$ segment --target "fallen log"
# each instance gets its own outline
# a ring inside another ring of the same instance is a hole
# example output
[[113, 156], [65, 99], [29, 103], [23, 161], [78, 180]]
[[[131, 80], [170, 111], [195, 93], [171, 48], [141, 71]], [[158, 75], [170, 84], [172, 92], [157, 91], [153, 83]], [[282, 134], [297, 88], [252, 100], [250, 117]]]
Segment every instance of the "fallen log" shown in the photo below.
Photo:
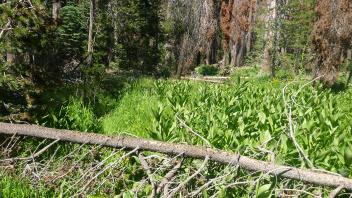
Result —
[[209, 160], [215, 161], [224, 164], [234, 165], [252, 171], [258, 171], [275, 176], [287, 178], [322, 186], [341, 188], [352, 190], [352, 180], [344, 177], [328, 173], [280, 165], [254, 159], [248, 157], [233, 153], [214, 149], [182, 144], [175, 144], [138, 138], [123, 136], [109, 136], [92, 133], [83, 133], [75, 131], [47, 128], [34, 125], [24, 125], [16, 124], [0, 123], [0, 134], [11, 135], [26, 136], [63, 141], [81, 144], [100, 145], [108, 147], [137, 149], [175, 155], [182, 154], [187, 157], [198, 158], [204, 159], [209, 157]]
[[222, 84], [226, 81], [223, 80], [217, 79], [209, 79], [203, 78], [187, 77], [181, 77], [182, 81], [183, 80], [198, 81], [205, 82], [215, 83]]
[[202, 78], [210, 80], [225, 80], [223, 81], [228, 80], [230, 79], [230, 77], [218, 76], [203, 76]]

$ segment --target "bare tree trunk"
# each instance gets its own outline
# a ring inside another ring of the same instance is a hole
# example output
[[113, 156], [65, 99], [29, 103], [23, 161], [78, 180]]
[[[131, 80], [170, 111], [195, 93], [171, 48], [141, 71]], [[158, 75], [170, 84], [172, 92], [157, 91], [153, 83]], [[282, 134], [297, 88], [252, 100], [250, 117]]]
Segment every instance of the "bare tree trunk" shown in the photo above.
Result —
[[210, 46], [207, 53], [206, 60], [206, 64], [210, 65], [215, 63], [216, 62], [217, 50], [217, 39], [214, 37], [211, 42]]
[[257, 2], [256, 0], [254, 1], [250, 1], [251, 5], [250, 7], [251, 7], [249, 15], [249, 25], [250, 23], [249, 27], [246, 37], [246, 50], [247, 52], [251, 51], [252, 43], [252, 32], [253, 26], [255, 19], [255, 15], [257, 6]]
[[246, 49], [245, 37], [246, 37], [244, 32], [241, 33], [241, 38], [239, 40], [237, 55], [236, 60], [236, 66], [242, 66], [242, 65], [244, 61], [244, 57], [246, 53], [247, 50]]
[[236, 66], [237, 58], [237, 53], [239, 46], [238, 47], [238, 43], [237, 39], [236, 42], [233, 42], [231, 39], [229, 47], [230, 49], [230, 55], [231, 59], [230, 64], [232, 66]]
[[309, 170], [287, 166], [279, 165], [269, 162], [261, 161], [237, 154], [220, 150], [189, 145], [181, 144], [175, 144], [150, 140], [124, 136], [109, 136], [91, 133], [82, 133], [73, 131], [48, 128], [31, 125], [25, 125], [0, 123], [0, 134], [8, 135], [12, 136], [16, 135], [21, 136], [28, 136], [32, 137], [65, 141], [82, 144], [97, 145], [108, 147], [133, 149], [144, 150], [174, 155], [178, 155], [182, 154], [187, 157], [198, 158], [208, 158], [213, 161], [229, 165], [238, 166], [247, 170], [253, 171], [257, 171], [272, 175], [301, 181], [322, 186], [336, 187], [337, 188], [342, 186], [344, 189], [352, 190], [352, 180], [344, 177], [322, 171]]
[[180, 63], [177, 67], [176, 78], [180, 79], [183, 71], [183, 65], [181, 64]]
[[231, 60], [230, 54], [229, 50], [224, 50], [224, 53], [223, 58], [221, 62], [222, 62], [222, 66], [225, 67], [229, 65]]
[[55, 21], [58, 20], [61, 6], [61, 0], [53, 0], [52, 5], [52, 17]]
[[87, 52], [88, 52], [87, 62], [88, 66], [91, 66], [92, 64], [93, 46], [93, 30], [94, 22], [95, 10], [95, 6], [96, 0], [91, 0], [90, 3], [90, 13], [89, 20], [88, 37], [88, 48]]
[[15, 59], [15, 55], [11, 52], [9, 51], [7, 52], [6, 53], [6, 57], [7, 63], [11, 64], [14, 63]]
[[262, 66], [261, 67], [261, 71], [264, 73], [270, 73], [270, 71], [273, 76], [274, 72], [274, 67], [272, 58], [275, 41], [274, 42], [276, 34], [275, 31], [276, 31], [274, 28], [277, 15], [277, 4], [276, 0], [268, 0], [267, 4], [268, 8], [268, 12], [266, 18], [265, 16], [266, 26], [265, 28], [266, 30], [265, 38], [266, 42], [264, 50]]

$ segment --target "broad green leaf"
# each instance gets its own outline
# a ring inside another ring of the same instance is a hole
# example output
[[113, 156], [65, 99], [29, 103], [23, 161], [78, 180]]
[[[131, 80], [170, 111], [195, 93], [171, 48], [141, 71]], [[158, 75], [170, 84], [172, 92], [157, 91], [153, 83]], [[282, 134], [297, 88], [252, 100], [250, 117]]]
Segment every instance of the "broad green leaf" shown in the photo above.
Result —
[[271, 188], [271, 184], [267, 184], [260, 186], [257, 191], [256, 194], [256, 198], [266, 198], [270, 197], [272, 193]]

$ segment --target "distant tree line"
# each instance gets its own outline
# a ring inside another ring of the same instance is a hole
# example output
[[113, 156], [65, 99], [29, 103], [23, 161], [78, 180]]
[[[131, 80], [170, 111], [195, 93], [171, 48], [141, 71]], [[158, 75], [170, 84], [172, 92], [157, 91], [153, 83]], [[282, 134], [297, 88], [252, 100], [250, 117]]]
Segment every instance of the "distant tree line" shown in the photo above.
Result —
[[165, 76], [174, 75], [179, 76], [192, 72], [199, 64], [212, 65], [225, 73], [229, 73], [235, 67], [258, 65], [263, 73], [275, 76], [277, 71], [282, 70], [293, 73], [311, 73], [316, 77], [320, 76], [325, 85], [332, 86], [337, 80], [342, 63], [351, 58], [352, 16], [352, 6], [350, 0], [289, 0], [186, 0], [135, 0], [123, 1], [101, 0], [54, 0], [50, 1], [36, 0], [1, 0], [0, 5], [0, 97], [5, 98], [18, 94], [24, 97], [37, 94], [44, 90], [70, 83], [81, 83], [89, 86], [101, 81], [107, 73], [115, 73], [121, 71], [131, 71], [148, 75]]

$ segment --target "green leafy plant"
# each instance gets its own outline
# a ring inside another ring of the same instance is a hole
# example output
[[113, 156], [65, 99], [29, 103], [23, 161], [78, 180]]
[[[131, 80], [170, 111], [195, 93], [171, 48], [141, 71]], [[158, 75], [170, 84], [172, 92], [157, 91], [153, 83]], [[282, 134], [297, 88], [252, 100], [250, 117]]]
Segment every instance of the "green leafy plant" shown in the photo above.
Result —
[[195, 69], [196, 73], [200, 75], [207, 76], [213, 76], [218, 74], [219, 70], [218, 68], [212, 65], [201, 65]]

